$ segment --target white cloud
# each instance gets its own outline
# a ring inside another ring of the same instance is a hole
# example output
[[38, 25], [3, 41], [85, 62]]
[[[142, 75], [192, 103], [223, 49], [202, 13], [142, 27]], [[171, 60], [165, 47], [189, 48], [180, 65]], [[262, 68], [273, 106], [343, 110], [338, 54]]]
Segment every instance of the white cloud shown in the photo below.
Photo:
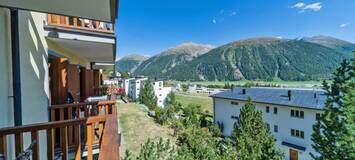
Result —
[[232, 13], [231, 11], [229, 15], [231, 16], [235, 16], [237, 13], [234, 11], [232, 11]]
[[301, 2], [299, 2], [295, 4], [291, 7], [294, 8], [295, 8], [299, 9], [299, 13], [302, 13], [308, 10], [313, 11], [319, 11], [322, 7], [322, 6], [321, 2], [317, 2], [308, 4]]
[[320, 2], [316, 2], [316, 3], [309, 4], [304, 7], [304, 10], [308, 10], [307, 9], [315, 11], [319, 11], [322, 7], [321, 3]]
[[344, 24], [340, 24], [339, 27], [342, 28], [346, 27], [348, 24], [346, 23], [342, 23]]
[[218, 23], [217, 22], [215, 18], [212, 20], [213, 25], [214, 24]]
[[298, 2], [300, 3], [296, 3], [293, 7], [294, 8], [303, 8], [306, 4], [302, 2]]

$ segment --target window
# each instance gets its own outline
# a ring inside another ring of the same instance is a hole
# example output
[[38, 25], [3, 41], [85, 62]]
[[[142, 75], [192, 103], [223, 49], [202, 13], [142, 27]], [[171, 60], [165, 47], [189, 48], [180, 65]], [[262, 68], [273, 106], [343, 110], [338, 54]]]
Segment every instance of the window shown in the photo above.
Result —
[[320, 113], [316, 113], [316, 120], [319, 120], [321, 116], [321, 114]]
[[291, 129], [291, 136], [295, 136], [295, 130], [293, 129]]
[[276, 125], [274, 125], [274, 132], [276, 132], [277, 134], [278, 130], [278, 126]]
[[240, 118], [237, 116], [233, 116], [232, 114], [231, 119], [238, 120]]
[[304, 131], [299, 130], [295, 129], [291, 129], [291, 136], [299, 138], [304, 138]]
[[270, 107], [268, 106], [266, 106], [266, 113], [269, 113]]
[[275, 107], [274, 110], [274, 114], [277, 114], [278, 110], [279, 109]]
[[270, 124], [268, 123], [266, 123], [268, 129], [270, 130]]
[[235, 105], [239, 105], [239, 103], [234, 101], [232, 101], [231, 104]]
[[290, 113], [291, 117], [302, 118], [303, 120], [304, 116], [304, 111], [296, 110], [291, 109]]

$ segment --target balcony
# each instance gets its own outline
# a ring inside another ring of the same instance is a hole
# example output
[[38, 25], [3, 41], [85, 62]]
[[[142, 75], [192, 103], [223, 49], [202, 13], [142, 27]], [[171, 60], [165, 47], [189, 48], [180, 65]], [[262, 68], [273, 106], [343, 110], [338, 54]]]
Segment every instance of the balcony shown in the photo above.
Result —
[[[4, 155], [6, 160], [8, 157], [8, 141], [11, 141], [10, 135], [15, 135], [15, 144], [14, 148], [16, 157], [24, 157], [31, 158], [35, 160], [40, 159], [46, 159], [50, 160], [59, 158], [65, 160], [70, 159], [74, 159], [78, 160], [84, 158], [89, 160], [94, 159], [119, 159], [119, 140], [117, 118], [116, 101], [102, 101], [98, 102], [81, 103], [73, 104], [53, 105], [50, 107], [51, 115], [51, 122], [4, 128], [0, 129], [0, 154]], [[41, 151], [39, 146], [41, 139], [39, 137], [39, 131], [43, 131], [46, 133], [47, 149], [46, 158], [40, 156]], [[30, 132], [29, 141], [30, 146], [24, 151], [23, 145], [24, 143], [24, 136]]]
[[[47, 18], [44, 24], [44, 35], [47, 41], [49, 53], [53, 55], [62, 55], [62, 57], [74, 57], [82, 61], [100, 63], [114, 64], [116, 49], [116, 38], [114, 30], [114, 26], [112, 23], [92, 20], [69, 16], [65, 16], [52, 14], [47, 14]], [[67, 53], [63, 53], [64, 50]]]
[[62, 27], [70, 29], [76, 29], [81, 30], [94, 32], [111, 33], [113, 34], [114, 33], [114, 29], [112, 23], [96, 21], [92, 20], [79, 18], [77, 17], [63, 16], [52, 14], [48, 14], [47, 17], [47, 24], [50, 26], [55, 26]]

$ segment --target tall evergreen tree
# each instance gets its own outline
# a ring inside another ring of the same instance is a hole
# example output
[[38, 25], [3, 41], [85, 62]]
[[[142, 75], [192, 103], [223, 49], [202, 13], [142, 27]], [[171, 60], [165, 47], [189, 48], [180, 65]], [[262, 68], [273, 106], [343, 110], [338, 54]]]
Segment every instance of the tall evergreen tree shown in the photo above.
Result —
[[239, 120], [235, 123], [235, 127], [232, 134], [232, 139], [235, 140], [237, 149], [240, 153], [242, 159], [282, 159], [282, 154], [279, 149], [274, 146], [275, 142], [274, 138], [270, 133], [268, 128], [266, 124], [262, 118], [262, 113], [256, 109], [256, 108], [252, 101], [250, 97], [245, 105], [240, 111]]
[[334, 74], [333, 80], [331, 84], [324, 82], [323, 84], [328, 98], [325, 105], [325, 111], [313, 127], [312, 141], [315, 143], [311, 146], [319, 153], [311, 153], [312, 157], [317, 160], [331, 159], [332, 160], [351, 160], [355, 159], [355, 89], [355, 69], [354, 58], [349, 62], [344, 60]]
[[152, 110], [156, 107], [157, 103], [157, 97], [155, 96], [153, 86], [149, 80], [147, 80], [143, 85], [141, 88], [139, 96], [139, 102], [146, 105], [150, 110]]

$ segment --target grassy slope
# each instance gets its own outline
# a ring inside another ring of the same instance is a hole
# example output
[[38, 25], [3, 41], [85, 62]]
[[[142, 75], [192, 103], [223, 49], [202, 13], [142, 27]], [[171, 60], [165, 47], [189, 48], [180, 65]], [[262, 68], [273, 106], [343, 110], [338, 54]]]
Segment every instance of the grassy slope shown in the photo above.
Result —
[[213, 103], [212, 98], [208, 97], [208, 95], [204, 94], [199, 94], [181, 93], [177, 93], [176, 96], [176, 100], [182, 104], [183, 106], [187, 106], [190, 104], [196, 104], [201, 105], [203, 111], [209, 111], [212, 115], [213, 111]]
[[161, 137], [170, 139], [171, 141], [175, 141], [172, 135], [174, 131], [166, 126], [162, 126], [154, 122], [153, 118], [148, 117], [146, 112], [142, 111], [137, 105], [132, 103], [126, 104], [119, 104], [118, 111], [119, 119], [120, 123], [120, 127], [122, 131], [122, 143], [121, 152], [123, 157], [126, 149], [130, 150], [134, 154], [132, 155], [137, 155], [139, 152], [141, 143], [145, 143], [148, 138], [154, 138], [158, 136]]

